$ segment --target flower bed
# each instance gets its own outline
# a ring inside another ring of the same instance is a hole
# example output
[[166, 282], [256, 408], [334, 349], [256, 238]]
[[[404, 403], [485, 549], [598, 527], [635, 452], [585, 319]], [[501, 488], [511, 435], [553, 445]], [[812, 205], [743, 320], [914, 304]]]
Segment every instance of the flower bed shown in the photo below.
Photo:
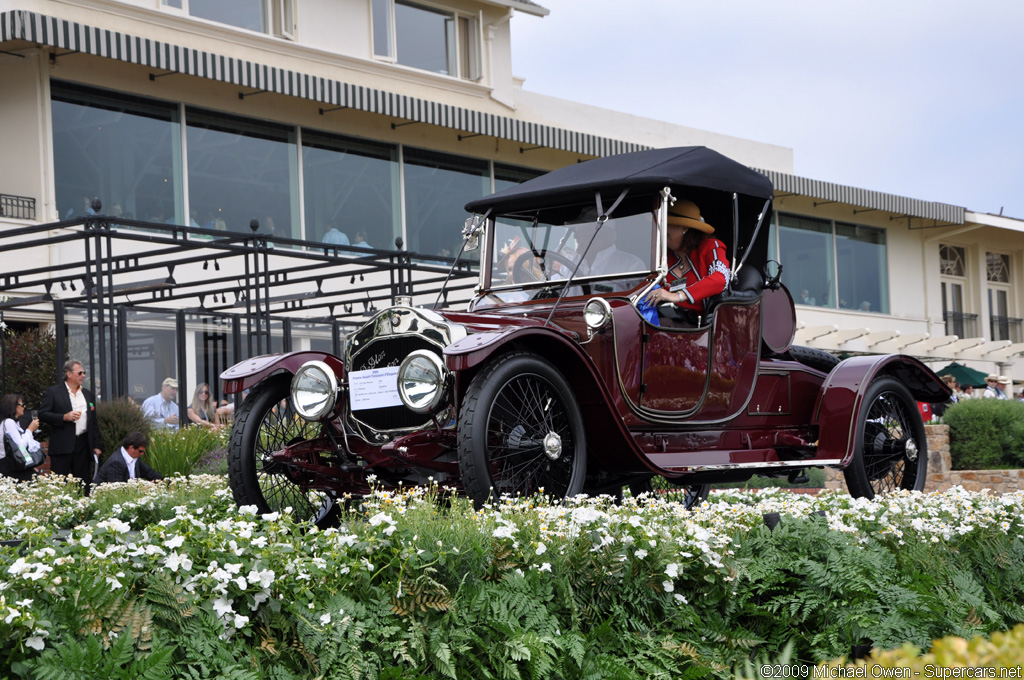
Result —
[[[926, 648], [932, 638], [1004, 630], [1024, 617], [1024, 492], [999, 496], [955, 490], [933, 495], [900, 493], [872, 503], [827, 491], [814, 498], [776, 490], [716, 494], [695, 512], [687, 512], [671, 495], [614, 501], [606, 496], [555, 504], [536, 499], [505, 501], [480, 511], [438, 490], [375, 494], [347, 513], [338, 529], [318, 531], [296, 526], [287, 514], [259, 515], [253, 507], [236, 508], [222, 478], [209, 476], [105, 486], [83, 499], [74, 486], [51, 477], [29, 486], [0, 482], [1, 538], [25, 541], [0, 553], [0, 638], [5, 641], [0, 675], [21, 677], [464, 678], [682, 677], [690, 674], [730, 678], [733, 666], [755, 656], [773, 657], [792, 642], [794, 660], [817, 662], [848, 654], [852, 645], [870, 642], [887, 649], [909, 642]], [[764, 524], [765, 513], [779, 513], [781, 520], [773, 531]], [[63, 541], [51, 538], [61, 528], [70, 529]]]

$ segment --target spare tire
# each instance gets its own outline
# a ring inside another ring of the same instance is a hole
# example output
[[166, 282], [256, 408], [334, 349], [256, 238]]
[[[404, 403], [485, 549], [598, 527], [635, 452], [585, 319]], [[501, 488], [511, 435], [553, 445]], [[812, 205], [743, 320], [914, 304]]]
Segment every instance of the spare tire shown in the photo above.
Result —
[[804, 365], [826, 373], [830, 373], [834, 367], [840, 363], [840, 359], [828, 352], [821, 350], [803, 346], [791, 346], [788, 352], [789, 356], [794, 360]]

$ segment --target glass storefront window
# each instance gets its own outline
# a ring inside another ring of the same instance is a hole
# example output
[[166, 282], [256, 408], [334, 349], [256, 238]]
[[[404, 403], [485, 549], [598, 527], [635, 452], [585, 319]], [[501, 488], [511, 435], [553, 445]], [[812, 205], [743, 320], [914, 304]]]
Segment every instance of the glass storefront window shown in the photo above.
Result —
[[488, 163], [484, 161], [417, 149], [406, 148], [404, 152], [405, 202], [406, 206], [407, 250], [419, 253], [441, 255], [458, 252], [461, 245], [461, 228], [467, 216], [464, 207], [468, 201], [490, 194], [490, 175]]
[[[778, 239], [781, 263], [783, 267], [783, 282], [790, 291], [796, 303], [813, 306], [836, 307], [833, 252], [832, 225], [829, 221], [779, 213], [778, 218]], [[838, 306], [849, 308], [851, 303], [841, 299]]]
[[400, 213], [399, 169], [396, 146], [333, 136], [304, 130], [302, 155], [305, 209], [306, 240], [347, 245], [357, 243], [360, 233], [364, 242], [372, 247], [393, 248], [394, 238], [401, 234]]
[[51, 91], [55, 182], [57, 204], [61, 220], [94, 214], [90, 206], [94, 197], [102, 201], [102, 212], [110, 216], [159, 222], [181, 222], [182, 211], [180, 130], [177, 105], [149, 100], [54, 81]]
[[836, 223], [836, 251], [840, 306], [848, 306], [859, 311], [889, 313], [886, 235], [885, 230], [849, 224]]
[[259, 233], [292, 238], [299, 238], [297, 211], [298, 182], [297, 177], [297, 152], [294, 128], [275, 125], [203, 111], [188, 109], [187, 115], [188, 173], [190, 215], [187, 224], [212, 230], [249, 233], [250, 220], [257, 219], [260, 225]]

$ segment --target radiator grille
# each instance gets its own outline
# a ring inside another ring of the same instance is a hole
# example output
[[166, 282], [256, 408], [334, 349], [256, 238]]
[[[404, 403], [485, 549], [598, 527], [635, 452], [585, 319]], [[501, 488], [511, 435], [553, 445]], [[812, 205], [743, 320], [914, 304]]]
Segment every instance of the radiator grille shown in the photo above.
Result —
[[[426, 349], [441, 355], [439, 347], [421, 336], [412, 335], [379, 338], [368, 344], [351, 357], [351, 370], [361, 370], [399, 365], [406, 356], [415, 350]], [[352, 415], [370, 427], [379, 431], [419, 428], [431, 420], [423, 414], [414, 413], [403, 406], [361, 410]]]

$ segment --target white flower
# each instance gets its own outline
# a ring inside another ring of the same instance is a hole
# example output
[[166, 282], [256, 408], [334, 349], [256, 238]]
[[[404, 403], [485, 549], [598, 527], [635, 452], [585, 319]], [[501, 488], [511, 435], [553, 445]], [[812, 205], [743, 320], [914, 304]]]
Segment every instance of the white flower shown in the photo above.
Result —
[[239, 589], [244, 590], [246, 589], [247, 583], [246, 579], [241, 576], [234, 579], [234, 583], [238, 586]]
[[540, 555], [544, 554], [547, 550], [546, 546], [543, 542], [539, 542], [536, 551], [536, 555], [540, 556]]
[[231, 602], [223, 598], [218, 598], [213, 603], [213, 607], [217, 615], [222, 618], [228, 614], [233, 612]]
[[676, 600], [682, 604], [688, 604], [687, 600], [683, 595], [679, 594], [675, 594], [674, 597]]
[[550, 572], [551, 570], [551, 564], [546, 562], [544, 563], [543, 563], [539, 569], [540, 572]]
[[26, 646], [36, 650], [40, 651], [44, 649], [44, 640], [42, 636], [32, 636], [27, 638], [25, 642]]
[[12, 620], [20, 615], [20, 611], [12, 607], [8, 607], [9, 612], [4, 621], [5, 624], [10, 624]]
[[238, 575], [243, 565], [239, 563], [235, 564], [225, 564], [224, 569], [229, 573], [233, 575]]
[[123, 586], [120, 581], [116, 578], [112, 576], [107, 576], [106, 581], [114, 590], [122, 588]]
[[665, 574], [674, 580], [678, 575], [678, 569], [679, 565], [675, 563], [671, 563], [667, 565]]
[[257, 515], [258, 509], [256, 505], [246, 505], [244, 506], [240, 506], [238, 509], [239, 514], [251, 516]]
[[320, 623], [324, 626], [328, 625], [331, 621], [331, 615], [329, 612], [324, 614], [320, 618]]
[[262, 515], [262, 519], [269, 522], [277, 521], [281, 516], [279, 512], [274, 512], [270, 513], [266, 513]]
[[170, 549], [174, 550], [182, 546], [185, 540], [184, 536], [179, 535], [164, 542], [164, 546]]
[[250, 618], [240, 614], [235, 615], [233, 624], [236, 629], [241, 629], [249, 622]]
[[186, 553], [183, 555], [173, 551], [164, 561], [165, 566], [176, 572], [180, 568], [186, 571], [190, 571], [193, 563]]
[[674, 592], [674, 585], [672, 581], [667, 580], [662, 583], [663, 589], [667, 592]]
[[257, 572], [254, 568], [247, 576], [249, 583], [254, 585], [259, 583], [260, 587], [265, 589], [270, 587], [274, 580], [275, 576], [275, 572], [272, 570], [264, 570]]
[[647, 550], [642, 549], [638, 549], [635, 554], [636, 558], [641, 560], [645, 558], [648, 554]]
[[493, 531], [492, 536], [495, 538], [513, 538], [516, 528], [514, 525], [504, 524]]
[[131, 525], [115, 517], [98, 523], [97, 526], [103, 528], [108, 528], [116, 533], [123, 534], [131, 530]]

